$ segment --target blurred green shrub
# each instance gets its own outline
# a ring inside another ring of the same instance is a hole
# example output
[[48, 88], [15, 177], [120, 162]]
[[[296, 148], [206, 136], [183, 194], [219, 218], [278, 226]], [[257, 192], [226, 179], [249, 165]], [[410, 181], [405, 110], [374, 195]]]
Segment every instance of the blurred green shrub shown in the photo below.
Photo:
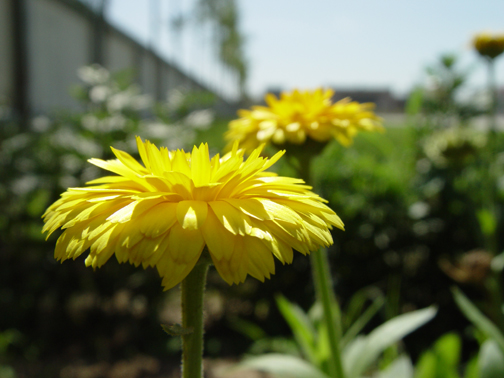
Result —
[[[159, 103], [141, 92], [139, 87], [132, 83], [132, 73], [125, 72], [112, 75], [101, 66], [87, 66], [77, 71], [82, 83], [72, 90], [79, 102], [81, 111], [60, 111], [32, 118], [28, 124], [17, 124], [5, 107], [0, 113], [0, 291], [0, 332], [9, 329], [19, 335], [17, 343], [1, 343], [6, 361], [25, 361], [22, 365], [48, 359], [60, 359], [68, 361], [81, 356], [102, 360], [124, 357], [125, 354], [138, 352], [165, 353], [166, 339], [159, 330], [159, 314], [167, 310], [155, 271], [138, 271], [113, 263], [95, 275], [82, 264], [71, 264], [61, 267], [52, 257], [56, 238], [51, 238], [52, 243], [44, 242], [41, 232], [42, 223], [40, 217], [47, 206], [69, 187], [78, 186], [103, 174], [85, 161], [92, 157], [104, 159], [113, 158], [110, 146], [132, 152], [136, 150], [134, 138], [137, 135], [173, 149], [191, 147], [199, 130], [206, 130], [213, 123], [213, 96], [206, 93], [193, 93], [182, 88], [170, 92], [166, 101]], [[48, 371], [45, 376], [54, 376], [54, 372]], [[28, 377], [34, 372], [24, 372]]]
[[[344, 369], [345, 378], [357, 378], [368, 376], [372, 371], [376, 371], [383, 353], [388, 348], [395, 345], [405, 336], [423, 325], [432, 319], [437, 311], [433, 308], [422, 309], [395, 317], [375, 328], [366, 336], [359, 334], [384, 303], [384, 297], [378, 294], [366, 310], [360, 306], [359, 314], [352, 313], [352, 304], [361, 303], [370, 295], [365, 291], [360, 291], [351, 299], [349, 311], [345, 312], [345, 322], [348, 326], [342, 330], [343, 334], [341, 341], [341, 357]], [[235, 367], [236, 370], [251, 369], [263, 371], [279, 377], [291, 376], [299, 378], [310, 378], [315, 377], [326, 378], [330, 376], [328, 369], [329, 349], [329, 343], [326, 327], [323, 320], [320, 304], [316, 305], [307, 313], [295, 304], [290, 302], [282, 296], [277, 296], [277, 304], [281, 312], [291, 329], [298, 348], [298, 353], [287, 354], [281, 353], [269, 353], [247, 358]], [[395, 359], [389, 362], [394, 366], [399, 360]]]

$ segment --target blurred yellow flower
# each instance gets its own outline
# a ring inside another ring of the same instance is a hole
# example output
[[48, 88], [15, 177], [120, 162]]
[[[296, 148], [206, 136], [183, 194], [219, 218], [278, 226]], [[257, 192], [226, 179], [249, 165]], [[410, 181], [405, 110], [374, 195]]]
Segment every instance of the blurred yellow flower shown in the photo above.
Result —
[[487, 32], [476, 34], [473, 40], [473, 45], [480, 55], [488, 57], [492, 59], [496, 58], [498, 56], [504, 52], [504, 34], [492, 34]]
[[303, 144], [308, 137], [318, 142], [327, 142], [334, 138], [347, 147], [351, 144], [356, 133], [361, 130], [373, 131], [382, 130], [381, 121], [373, 112], [374, 104], [370, 103], [358, 103], [346, 98], [335, 103], [331, 102], [334, 92], [330, 89], [324, 90], [320, 88], [313, 91], [301, 91], [283, 92], [278, 100], [273, 94], [267, 94], [265, 98], [267, 106], [255, 106], [250, 110], [238, 110], [240, 118], [230, 122], [225, 138], [229, 141], [228, 149], [234, 141], [239, 141], [241, 147], [249, 152], [261, 144], [270, 142], [277, 145], [281, 145], [285, 143]]
[[183, 150], [169, 151], [137, 138], [137, 145], [144, 167], [125, 152], [111, 148], [117, 159], [111, 160], [89, 159], [90, 163], [117, 174], [93, 180], [84, 188], [69, 188], [43, 215], [45, 223], [43, 231], [50, 234], [59, 228], [64, 230], [56, 243], [55, 256], [58, 260], [75, 259], [89, 248], [90, 252], [85, 261], [86, 266], [100, 267], [114, 254], [119, 262], [128, 262], [137, 266], [156, 267], [161, 277], [164, 288], [169, 289], [183, 280], [192, 269], [206, 246], [217, 270], [228, 284], [243, 282], [248, 274], [262, 281], [275, 271], [273, 255], [283, 263], [293, 262], [293, 248], [304, 254], [333, 243], [329, 230], [333, 225], [343, 230], [343, 222], [301, 179], [282, 177], [265, 171], [283, 155], [283, 150], [270, 159], [259, 157], [262, 148], [255, 149], [245, 162], [236, 142], [232, 151], [222, 157], [217, 155], [210, 159], [208, 145], [202, 144], [186, 154]]
[[433, 132], [430, 136], [426, 138], [423, 144], [423, 148], [426, 155], [436, 166], [443, 168], [449, 166], [463, 166], [475, 158], [479, 150], [483, 149], [487, 143], [487, 139], [485, 134], [474, 130], [460, 127], [451, 127]]

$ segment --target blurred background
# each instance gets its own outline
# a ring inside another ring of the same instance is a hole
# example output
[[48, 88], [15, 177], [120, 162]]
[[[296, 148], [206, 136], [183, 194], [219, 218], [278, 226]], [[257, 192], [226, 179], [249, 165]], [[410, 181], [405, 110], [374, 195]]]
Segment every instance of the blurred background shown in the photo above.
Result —
[[[336, 100], [347, 97], [360, 102], [374, 102], [388, 132], [381, 134], [360, 134], [350, 148], [330, 143], [315, 166], [315, 188], [346, 223], [346, 232], [334, 231], [335, 244], [330, 251], [335, 290], [344, 310], [358, 292], [364, 306], [379, 294], [388, 300], [369, 325], [369, 329], [399, 314], [433, 304], [440, 308], [437, 317], [420, 331], [407, 337], [403, 346], [415, 362], [441, 335], [453, 331], [462, 337], [461, 365], [477, 353], [479, 341], [454, 303], [449, 287], [459, 285], [502, 330], [504, 323], [495, 288], [503, 270], [494, 260], [502, 250], [501, 213], [504, 197], [504, 162], [502, 130], [504, 123], [504, 58], [494, 60], [498, 97], [495, 134], [490, 134], [488, 116], [492, 95], [487, 89], [486, 63], [471, 47], [474, 33], [484, 30], [503, 31], [503, 1], [372, 1], [336, 2], [207, 0], [0, 0], [0, 378], [29, 377], [177, 377], [180, 357], [179, 339], [163, 334], [160, 325], [180, 322], [178, 288], [163, 293], [157, 272], [119, 264], [112, 259], [99, 270], [86, 269], [82, 258], [60, 264], [52, 258], [56, 237], [43, 240], [41, 214], [67, 187], [78, 186], [103, 174], [85, 161], [90, 158], [111, 158], [110, 146], [135, 154], [135, 134], [170, 148], [191, 148], [194, 143], [208, 142], [213, 153], [220, 152], [225, 144], [222, 135], [238, 109], [261, 103], [265, 93], [294, 89], [334, 88]], [[206, 355], [210, 378], [246, 353], [297, 350], [291, 332], [276, 306], [275, 295], [281, 293], [307, 310], [313, 303], [314, 294], [308, 258], [298, 253], [290, 267], [278, 264], [275, 277], [263, 284], [249, 277], [243, 285], [228, 287], [215, 271], [210, 271], [206, 308]], [[490, 161], [496, 180], [492, 215], [485, 211], [488, 197], [483, 184]], [[489, 134], [496, 141], [492, 156], [487, 156]], [[279, 171], [289, 175], [289, 168], [279, 164]]]

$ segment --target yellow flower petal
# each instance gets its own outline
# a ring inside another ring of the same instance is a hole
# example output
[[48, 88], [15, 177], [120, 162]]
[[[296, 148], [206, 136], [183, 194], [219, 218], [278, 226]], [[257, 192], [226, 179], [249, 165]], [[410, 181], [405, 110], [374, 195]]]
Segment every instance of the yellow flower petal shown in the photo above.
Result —
[[222, 258], [229, 259], [235, 247], [236, 236], [225, 228], [218, 219], [211, 208], [210, 208], [208, 212], [206, 221], [201, 229], [205, 242], [213, 259], [221, 260]]
[[183, 229], [192, 230], [196, 230], [200, 229], [202, 225], [205, 221], [207, 216], [208, 210], [208, 206], [206, 202], [200, 201], [180, 201], [177, 206], [177, 216], [179, 224], [181, 225]]
[[234, 141], [238, 141], [241, 147], [250, 153], [262, 143], [272, 143], [279, 146], [285, 143], [303, 144], [308, 137], [318, 142], [324, 143], [334, 138], [346, 146], [352, 143], [356, 131], [383, 131], [380, 118], [373, 113], [374, 104], [353, 102], [347, 98], [334, 103], [331, 100], [334, 94], [333, 90], [319, 88], [313, 91], [302, 91], [282, 92], [279, 100], [273, 94], [267, 94], [265, 100], [268, 106], [255, 106], [250, 110], [241, 110], [237, 112], [240, 118], [230, 122], [225, 138], [229, 141], [228, 150]]
[[245, 235], [249, 233], [251, 229], [250, 223], [247, 216], [240, 212], [228, 203], [224, 201], [213, 201], [208, 203], [209, 204], [217, 218], [226, 229], [235, 235]]
[[[119, 175], [93, 180], [84, 188], [69, 188], [43, 215], [44, 223], [43, 232], [50, 234], [60, 227], [63, 231], [56, 244], [55, 255], [57, 260], [75, 259], [89, 249], [85, 264], [94, 268], [101, 266], [115, 254], [116, 260], [144, 267], [156, 267], [165, 289], [175, 286], [189, 274], [206, 246], [217, 270], [224, 280], [230, 284], [242, 282], [250, 275], [262, 281], [275, 272], [274, 257], [285, 263], [292, 262], [294, 249], [304, 254], [332, 243], [332, 237], [329, 230], [333, 227], [344, 228], [341, 220], [302, 180], [278, 176], [265, 170], [282, 156], [283, 151], [268, 159], [260, 156], [261, 148], [255, 149], [245, 161], [243, 152], [235, 142], [230, 152], [221, 157], [217, 155], [210, 159], [208, 146], [204, 144], [193, 148], [191, 153], [161, 149], [138, 138], [137, 142], [143, 165], [134, 161], [130, 155], [118, 150], [112, 150], [118, 159], [106, 161], [91, 158], [92, 163]], [[262, 110], [258, 118], [264, 117], [269, 113]], [[328, 94], [321, 92], [316, 95], [322, 98]], [[304, 95], [300, 92], [296, 92], [297, 98]]]
[[164, 202], [158, 204], [150, 209], [140, 221], [140, 229], [141, 233], [148, 237], [154, 238], [162, 234], [167, 233], [177, 220], [176, 214], [177, 208], [177, 203]]

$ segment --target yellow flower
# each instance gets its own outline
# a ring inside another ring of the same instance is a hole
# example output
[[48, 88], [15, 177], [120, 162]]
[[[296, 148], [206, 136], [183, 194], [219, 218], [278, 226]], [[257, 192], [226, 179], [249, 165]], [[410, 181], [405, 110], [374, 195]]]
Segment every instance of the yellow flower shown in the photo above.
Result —
[[225, 136], [230, 143], [228, 149], [234, 141], [239, 141], [241, 147], [249, 152], [261, 144], [270, 142], [279, 145], [286, 143], [303, 144], [308, 137], [318, 142], [327, 142], [333, 138], [337, 139], [340, 143], [346, 146], [350, 145], [356, 133], [360, 130], [365, 130], [369, 131], [382, 130], [381, 121], [373, 112], [374, 104], [370, 103], [358, 103], [346, 98], [335, 103], [331, 100], [334, 94], [331, 89], [324, 90], [320, 88], [313, 91], [303, 91], [283, 92], [279, 100], [272, 94], [266, 94], [265, 100], [268, 106], [255, 106], [250, 110], [239, 110], [238, 114], [240, 118], [230, 122], [228, 131]]
[[504, 52], [504, 34], [493, 34], [484, 32], [486, 33], [479, 33], [474, 37], [473, 42], [474, 47], [480, 55], [488, 57], [492, 60]]
[[164, 288], [169, 289], [183, 280], [192, 269], [206, 246], [217, 270], [228, 284], [243, 282], [248, 274], [262, 281], [275, 271], [273, 255], [283, 263], [292, 263], [294, 249], [304, 254], [333, 243], [329, 229], [335, 226], [343, 230], [343, 222], [301, 179], [282, 177], [265, 171], [283, 155], [283, 150], [270, 159], [259, 157], [262, 148], [255, 149], [245, 162], [236, 142], [233, 150], [221, 158], [217, 155], [210, 159], [208, 145], [202, 144], [186, 154], [183, 150], [171, 151], [154, 145], [137, 137], [137, 144], [144, 167], [127, 153], [111, 148], [117, 159], [111, 160], [89, 159], [90, 163], [117, 174], [93, 180], [84, 188], [69, 188], [43, 215], [45, 223], [43, 231], [50, 234], [60, 227], [64, 230], [56, 243], [55, 256], [58, 260], [75, 259], [89, 248], [90, 252], [85, 261], [86, 266], [100, 267], [114, 254], [119, 262], [127, 262], [137, 265], [156, 267], [161, 277]]

